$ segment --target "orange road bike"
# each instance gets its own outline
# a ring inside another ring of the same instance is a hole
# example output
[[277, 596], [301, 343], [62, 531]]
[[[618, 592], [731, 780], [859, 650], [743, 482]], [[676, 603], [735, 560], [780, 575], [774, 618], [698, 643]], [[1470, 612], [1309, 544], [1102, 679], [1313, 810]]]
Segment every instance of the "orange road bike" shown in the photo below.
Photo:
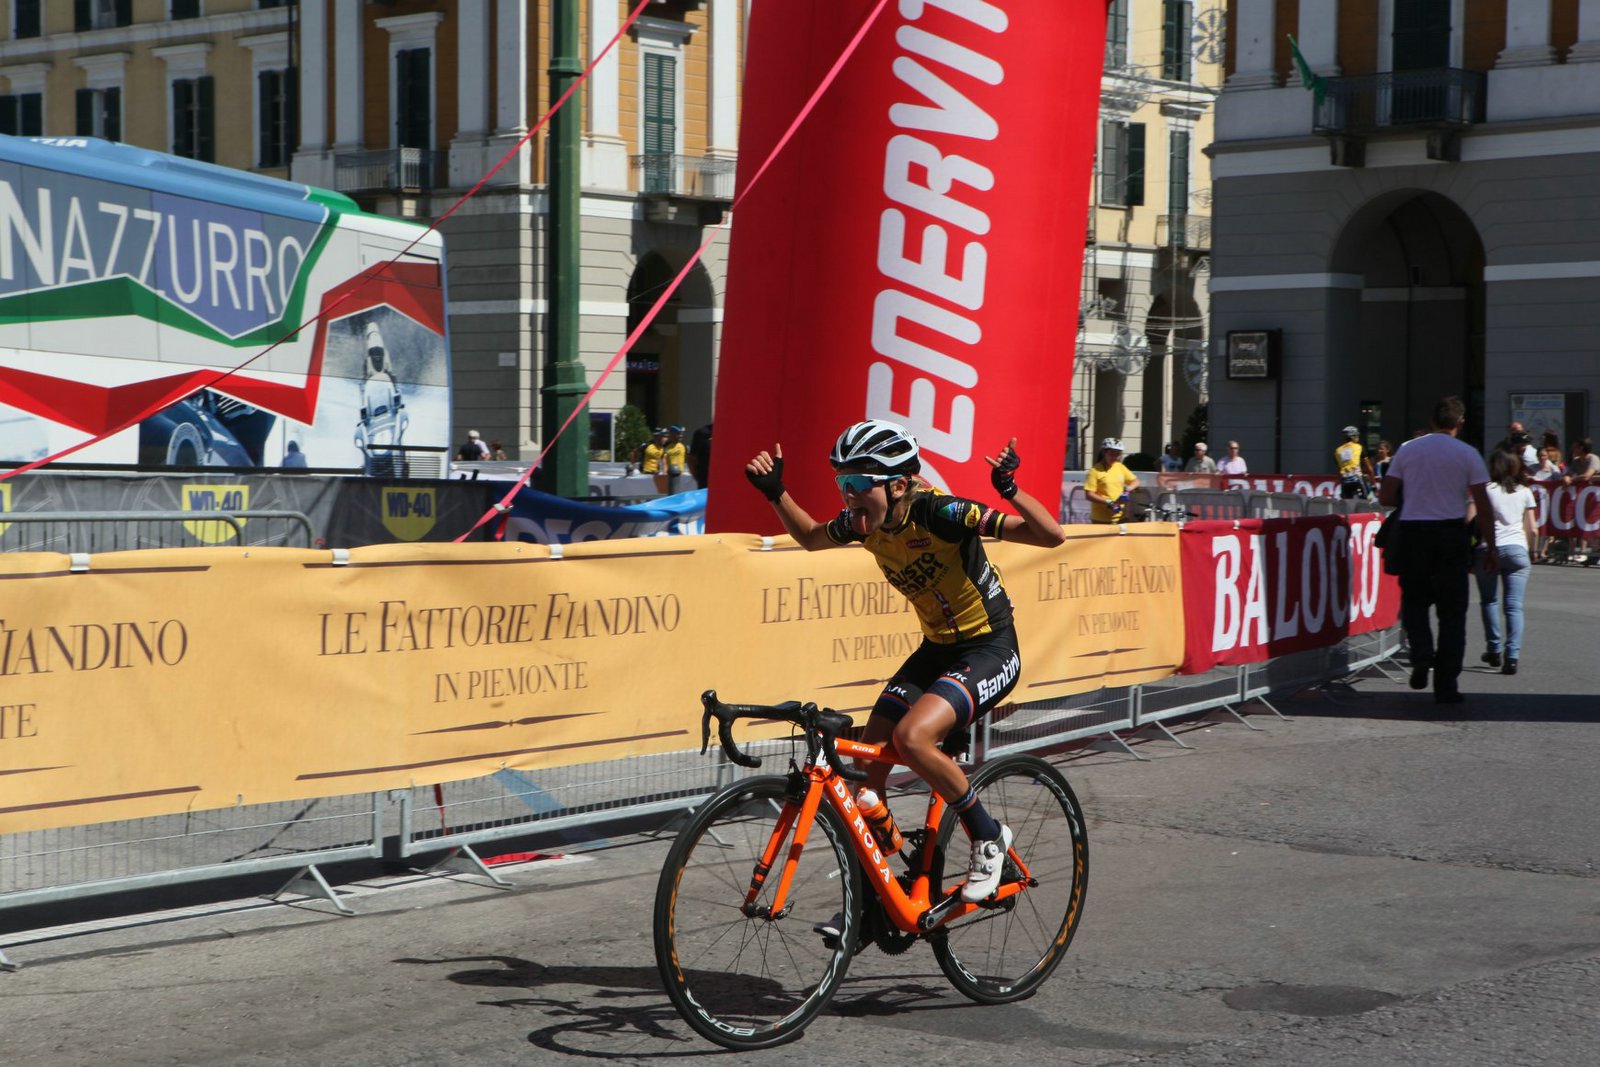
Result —
[[[1008, 756], [986, 763], [970, 777], [986, 809], [1014, 832], [999, 890], [980, 904], [962, 901], [968, 840], [954, 813], [936, 793], [930, 793], [924, 827], [908, 832], [900, 857], [886, 856], [857, 805], [852, 784], [867, 773], [843, 760], [900, 763], [894, 747], [847, 740], [851, 719], [846, 714], [792, 701], [772, 706], [725, 705], [712, 690], [703, 695], [703, 753], [715, 718], [722, 749], [734, 764], [754, 768], [762, 761], [738, 748], [731, 731], [737, 719], [796, 726], [788, 773], [734, 781], [699, 807], [670, 850], [658, 886], [652, 927], [658, 965], [673, 1005], [698, 1033], [723, 1047], [753, 1050], [796, 1038], [837, 991], [853, 955], [870, 944], [896, 955], [925, 939], [950, 982], [964, 995], [985, 1005], [1019, 1000], [1033, 993], [1061, 961], [1079, 923], [1087, 884], [1087, 839], [1082, 811], [1065, 778], [1049, 764], [1033, 756]], [[956, 731], [943, 746], [953, 756], [963, 752], [970, 731]], [[800, 740], [806, 759], [796, 763]]]

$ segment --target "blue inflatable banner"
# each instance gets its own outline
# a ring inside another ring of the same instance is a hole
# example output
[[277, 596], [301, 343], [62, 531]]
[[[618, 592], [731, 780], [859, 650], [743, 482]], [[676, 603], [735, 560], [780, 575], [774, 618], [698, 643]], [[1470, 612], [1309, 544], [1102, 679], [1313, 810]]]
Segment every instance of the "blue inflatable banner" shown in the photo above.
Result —
[[550, 544], [649, 536], [696, 534], [703, 532], [707, 490], [698, 490], [662, 497], [637, 506], [606, 506], [567, 499], [524, 488], [513, 499], [504, 536], [505, 541], [527, 541]]

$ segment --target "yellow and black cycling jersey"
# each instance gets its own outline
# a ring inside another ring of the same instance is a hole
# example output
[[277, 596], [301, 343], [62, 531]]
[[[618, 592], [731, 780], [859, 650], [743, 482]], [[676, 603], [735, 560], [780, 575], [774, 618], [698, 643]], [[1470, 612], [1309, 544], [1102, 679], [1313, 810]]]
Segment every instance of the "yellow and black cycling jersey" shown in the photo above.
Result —
[[860, 542], [874, 555], [889, 583], [911, 600], [927, 639], [944, 645], [1002, 631], [1012, 625], [1012, 606], [997, 569], [988, 560], [980, 537], [999, 537], [1006, 515], [970, 499], [946, 495], [933, 488], [914, 489], [903, 523], [895, 528], [885, 527], [864, 536], [849, 530], [849, 509], [844, 510], [826, 525], [827, 536], [837, 544]]

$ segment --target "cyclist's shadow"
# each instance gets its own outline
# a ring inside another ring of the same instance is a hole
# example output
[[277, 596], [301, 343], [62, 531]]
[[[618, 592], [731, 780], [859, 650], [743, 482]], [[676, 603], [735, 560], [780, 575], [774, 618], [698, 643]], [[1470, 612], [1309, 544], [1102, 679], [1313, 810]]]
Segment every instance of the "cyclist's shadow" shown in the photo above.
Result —
[[[449, 973], [449, 980], [463, 985], [543, 991], [549, 986], [549, 995], [519, 996], [480, 1001], [485, 1006], [511, 1009], [532, 1008], [562, 1021], [530, 1032], [526, 1040], [537, 1047], [573, 1055], [597, 1058], [701, 1056], [718, 1051], [690, 1031], [664, 994], [659, 973], [654, 966], [608, 966], [546, 965], [516, 957], [494, 955], [438, 959], [401, 958], [396, 963], [439, 965], [474, 963], [497, 964]], [[847, 977], [826, 1012], [849, 1018], [898, 1015], [938, 1001], [949, 1007], [948, 988], [937, 982], [920, 983], [914, 975]], [[563, 996], [555, 993], [555, 987], [591, 987], [588, 994]]]

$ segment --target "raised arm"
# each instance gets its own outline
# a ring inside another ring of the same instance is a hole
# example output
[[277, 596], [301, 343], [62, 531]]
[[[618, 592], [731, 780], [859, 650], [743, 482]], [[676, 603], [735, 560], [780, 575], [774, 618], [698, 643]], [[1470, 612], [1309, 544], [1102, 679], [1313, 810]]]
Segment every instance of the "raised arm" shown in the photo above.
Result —
[[760, 452], [747, 463], [745, 470], [748, 479], [772, 504], [786, 531], [799, 545], [808, 550], [817, 550], [836, 546], [827, 534], [825, 524], [819, 523], [788, 494], [782, 482], [783, 456], [780, 444], [776, 444], [774, 453]]
[[1013, 437], [997, 457], [984, 457], [991, 466], [991, 481], [996, 491], [1016, 509], [1017, 514], [1002, 525], [1002, 539], [1043, 547], [1055, 547], [1065, 541], [1065, 535], [1055, 516], [1038, 501], [1015, 483], [1015, 472], [1021, 463], [1015, 449], [1017, 439]]

